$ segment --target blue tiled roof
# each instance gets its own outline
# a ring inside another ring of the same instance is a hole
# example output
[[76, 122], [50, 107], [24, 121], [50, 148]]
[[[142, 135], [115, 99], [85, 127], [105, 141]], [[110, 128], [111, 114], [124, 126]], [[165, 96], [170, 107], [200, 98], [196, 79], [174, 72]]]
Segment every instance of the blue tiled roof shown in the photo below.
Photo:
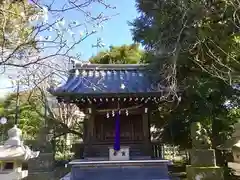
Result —
[[92, 94], [115, 93], [142, 93], [157, 92], [153, 87], [153, 83], [149, 77], [148, 72], [145, 66], [141, 65], [98, 65], [92, 64], [90, 65], [86, 65], [79, 67], [74, 68], [76, 69], [71, 70], [71, 74], [65, 84], [54, 90], [53, 94], [58, 93], [66, 93], [83, 94], [81, 95], [88, 94]]

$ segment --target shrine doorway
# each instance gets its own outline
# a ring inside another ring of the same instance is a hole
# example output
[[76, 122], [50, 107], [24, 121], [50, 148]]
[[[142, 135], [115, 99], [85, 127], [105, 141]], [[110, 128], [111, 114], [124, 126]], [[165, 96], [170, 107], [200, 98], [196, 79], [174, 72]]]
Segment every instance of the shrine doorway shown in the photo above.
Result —
[[[133, 114], [126, 116], [128, 115], [122, 114], [124, 115], [120, 115], [120, 138], [121, 144], [125, 144], [140, 143], [144, 140], [142, 115]], [[95, 116], [94, 125], [95, 129], [94, 134], [95, 140], [100, 143], [103, 142], [108, 143], [112, 143], [114, 142], [115, 132], [115, 117], [111, 117], [111, 116], [107, 118], [106, 115], [98, 114]]]

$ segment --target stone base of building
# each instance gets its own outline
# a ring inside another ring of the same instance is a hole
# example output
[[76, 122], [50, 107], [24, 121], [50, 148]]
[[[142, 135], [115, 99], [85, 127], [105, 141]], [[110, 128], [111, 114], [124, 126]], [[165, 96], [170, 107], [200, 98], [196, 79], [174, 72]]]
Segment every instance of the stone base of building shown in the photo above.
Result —
[[219, 167], [203, 167], [187, 166], [186, 168], [187, 176], [187, 180], [219, 180], [224, 180], [224, 172], [223, 168]]
[[53, 153], [40, 153], [39, 157], [34, 159], [29, 160], [28, 165], [28, 176], [26, 180], [55, 180], [54, 177], [54, 168]]
[[24, 180], [55, 180], [54, 177], [54, 172], [38, 172], [29, 174], [28, 175], [25, 179], [24, 177]]
[[70, 173], [71, 180], [80, 180], [78, 179], [85, 180], [123, 180], [127, 179], [132, 180], [170, 180], [168, 172], [168, 167], [169, 161], [165, 160], [140, 160], [118, 161], [76, 161], [76, 160], [69, 163], [71, 167], [71, 175]]
[[43, 172], [41, 171], [46, 172], [53, 171], [54, 163], [53, 157], [53, 153], [40, 153], [38, 157], [34, 159], [30, 159], [28, 162], [28, 167], [29, 173], [34, 172], [39, 172], [37, 171]]

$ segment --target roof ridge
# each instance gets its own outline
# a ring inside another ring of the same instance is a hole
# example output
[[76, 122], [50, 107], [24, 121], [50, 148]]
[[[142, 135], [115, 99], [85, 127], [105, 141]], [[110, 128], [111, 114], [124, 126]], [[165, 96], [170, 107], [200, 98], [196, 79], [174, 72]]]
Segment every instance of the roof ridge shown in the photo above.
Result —
[[100, 69], [111, 70], [131, 70], [140, 69], [144, 69], [149, 65], [147, 64], [84, 64], [76, 63], [75, 65], [75, 69], [90, 70], [96, 70]]

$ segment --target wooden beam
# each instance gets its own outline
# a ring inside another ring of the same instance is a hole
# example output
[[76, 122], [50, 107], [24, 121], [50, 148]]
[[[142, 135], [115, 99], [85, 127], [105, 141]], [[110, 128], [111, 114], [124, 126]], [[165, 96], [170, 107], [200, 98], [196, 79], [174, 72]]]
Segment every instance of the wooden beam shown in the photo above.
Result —
[[151, 146], [150, 139], [150, 135], [149, 130], [150, 132], [149, 121], [149, 112], [146, 113], [145, 112], [142, 116], [143, 130], [144, 139], [144, 143], [146, 148], [145, 149], [146, 155], [150, 156], [151, 154]]

